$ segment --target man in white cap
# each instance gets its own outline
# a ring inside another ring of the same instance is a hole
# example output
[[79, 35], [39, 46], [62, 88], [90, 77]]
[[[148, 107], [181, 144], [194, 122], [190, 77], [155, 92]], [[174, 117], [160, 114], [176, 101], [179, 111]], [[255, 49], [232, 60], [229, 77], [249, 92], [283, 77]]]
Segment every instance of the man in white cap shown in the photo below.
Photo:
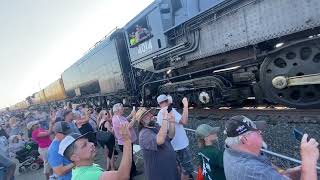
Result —
[[48, 149], [48, 161], [53, 170], [54, 174], [54, 175], [58, 177], [57, 179], [60, 180], [71, 180], [72, 175], [71, 171], [74, 166], [74, 164], [72, 163], [67, 159], [58, 153], [59, 149], [60, 142], [69, 134], [72, 133], [72, 129], [69, 124], [69, 123], [64, 121], [60, 121], [55, 123], [53, 130], [55, 134], [55, 137]]
[[98, 165], [93, 163], [96, 152], [95, 147], [93, 143], [88, 141], [86, 134], [82, 135], [74, 133], [65, 137], [61, 142], [59, 146], [59, 154], [62, 155], [75, 164], [76, 167], [72, 170], [72, 180], [105, 180], [103, 179], [112, 180], [128, 180], [130, 176], [131, 163], [132, 159], [132, 155], [131, 154], [132, 148], [129, 129], [127, 124], [125, 124], [120, 126], [120, 132], [123, 138], [124, 143], [123, 148], [123, 154], [120, 165], [117, 171], [105, 171]]
[[162, 111], [168, 111], [172, 112], [174, 116], [175, 124], [175, 135], [172, 140], [171, 143], [173, 147], [177, 154], [177, 160], [181, 169], [181, 179], [190, 179], [188, 178], [193, 176], [192, 175], [194, 168], [192, 163], [192, 159], [190, 151], [188, 147], [189, 145], [189, 140], [187, 136], [185, 131], [184, 126], [188, 124], [188, 102], [187, 98], [183, 98], [182, 102], [183, 104], [183, 111], [182, 115], [175, 110], [177, 109], [171, 108], [167, 108], [171, 106], [169, 106], [168, 98], [166, 95], [162, 94], [157, 97], [157, 101], [161, 109], [158, 114], [157, 117], [157, 123], [161, 126], [163, 118]]
[[301, 142], [301, 154], [302, 162], [301, 167], [296, 168], [292, 168], [280, 173], [272, 166], [270, 161], [265, 156], [261, 155], [261, 151], [263, 140], [261, 133], [261, 130], [265, 128], [265, 123], [262, 121], [255, 121], [255, 122], [244, 116], [233, 116], [226, 122], [225, 131], [227, 137], [225, 141], [227, 147], [224, 152], [224, 169], [227, 180], [282, 180], [295, 179], [301, 170], [301, 180], [317, 180], [317, 174], [316, 167], [319, 156], [318, 143], [313, 139], [307, 140], [307, 134], [304, 135]]

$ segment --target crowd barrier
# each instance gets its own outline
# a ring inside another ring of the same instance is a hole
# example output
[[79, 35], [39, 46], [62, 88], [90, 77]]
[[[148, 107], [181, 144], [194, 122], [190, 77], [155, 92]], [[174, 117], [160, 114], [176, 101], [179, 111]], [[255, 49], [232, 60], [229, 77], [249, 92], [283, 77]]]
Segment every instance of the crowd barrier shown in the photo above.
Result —
[[[274, 152], [270, 151], [266, 149], [262, 149], [260, 150], [266, 154], [273, 156], [289, 161], [296, 163], [300, 165], [301, 165], [302, 161], [294, 158], [290, 157]], [[187, 128], [183, 128], [187, 131], [189, 131], [195, 133], [195, 130], [193, 129]], [[316, 167], [319, 172], [320, 170], [320, 166], [318, 166]], [[220, 147], [219, 144], [218, 146]]]

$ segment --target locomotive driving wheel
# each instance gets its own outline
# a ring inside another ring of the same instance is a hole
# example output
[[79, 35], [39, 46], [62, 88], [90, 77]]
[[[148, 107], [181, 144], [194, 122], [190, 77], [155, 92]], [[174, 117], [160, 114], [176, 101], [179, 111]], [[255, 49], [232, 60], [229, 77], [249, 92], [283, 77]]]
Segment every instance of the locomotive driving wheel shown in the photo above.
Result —
[[319, 81], [320, 77], [320, 44], [319, 40], [314, 40], [312, 41], [294, 45], [281, 50], [267, 57], [262, 64], [260, 70], [260, 84], [264, 92], [265, 96], [269, 101], [286, 105], [290, 107], [305, 108], [309, 108], [320, 107], [320, 85]]

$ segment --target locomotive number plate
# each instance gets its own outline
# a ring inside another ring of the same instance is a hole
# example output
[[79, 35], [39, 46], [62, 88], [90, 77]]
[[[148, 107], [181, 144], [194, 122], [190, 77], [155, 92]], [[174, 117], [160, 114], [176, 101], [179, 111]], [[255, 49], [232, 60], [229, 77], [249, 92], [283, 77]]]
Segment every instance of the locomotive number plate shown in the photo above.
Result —
[[138, 46], [138, 54], [143, 54], [147, 52], [152, 51], [153, 47], [152, 46], [151, 40], [147, 40], [149, 41], [144, 42]]

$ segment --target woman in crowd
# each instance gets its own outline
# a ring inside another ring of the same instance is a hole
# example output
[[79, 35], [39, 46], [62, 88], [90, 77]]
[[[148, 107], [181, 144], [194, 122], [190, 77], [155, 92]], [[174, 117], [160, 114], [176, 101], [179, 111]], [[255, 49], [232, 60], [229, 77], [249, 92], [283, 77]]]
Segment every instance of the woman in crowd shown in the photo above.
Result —
[[42, 128], [40, 128], [38, 121], [33, 121], [28, 123], [27, 126], [28, 130], [32, 131], [31, 132], [33, 141], [35, 141], [38, 145], [39, 146], [38, 151], [40, 155], [44, 162], [44, 173], [46, 177], [47, 180], [48, 180], [51, 173], [51, 168], [48, 162], [48, 147], [49, 147], [51, 143], [51, 139], [50, 136], [52, 133], [52, 129], [54, 121], [52, 120], [50, 121], [49, 130], [46, 130]]
[[99, 141], [98, 143], [104, 148], [105, 152], [105, 156], [107, 160], [106, 165], [106, 170], [109, 170], [114, 171], [115, 169], [115, 159], [114, 155], [115, 149], [115, 138], [113, 133], [112, 122], [112, 115], [105, 110], [103, 110], [99, 113], [98, 118], [100, 123], [99, 126], [99, 130], [109, 132], [109, 136], [108, 141]]

